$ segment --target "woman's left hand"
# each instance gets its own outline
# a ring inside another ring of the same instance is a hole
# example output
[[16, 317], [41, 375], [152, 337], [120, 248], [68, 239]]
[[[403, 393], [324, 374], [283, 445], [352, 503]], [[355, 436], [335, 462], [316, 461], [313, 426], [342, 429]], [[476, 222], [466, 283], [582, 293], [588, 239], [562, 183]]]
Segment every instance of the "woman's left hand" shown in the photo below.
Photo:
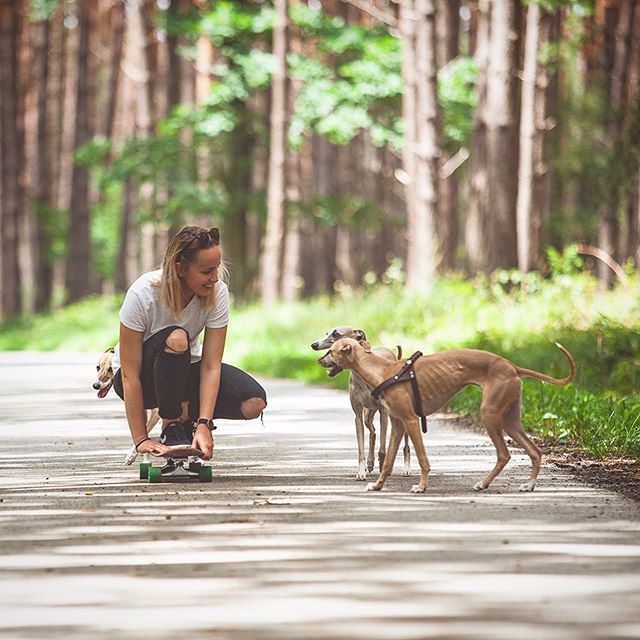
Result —
[[199, 424], [195, 432], [192, 443], [192, 447], [199, 449], [203, 452], [203, 458], [208, 460], [212, 458], [214, 445], [212, 433], [207, 426], [203, 424]]

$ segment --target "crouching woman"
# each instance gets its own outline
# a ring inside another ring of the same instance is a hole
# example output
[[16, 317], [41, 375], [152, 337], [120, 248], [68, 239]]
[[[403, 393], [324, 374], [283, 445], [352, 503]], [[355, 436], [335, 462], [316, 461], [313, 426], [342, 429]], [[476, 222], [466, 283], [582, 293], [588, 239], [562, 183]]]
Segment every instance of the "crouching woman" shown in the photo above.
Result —
[[[113, 362], [115, 375], [114, 388], [125, 403], [126, 415], [132, 439], [139, 453], [162, 454], [172, 445], [189, 444], [202, 451], [207, 460], [213, 455], [213, 419], [218, 418], [245, 420], [259, 417], [267, 404], [265, 389], [245, 371], [222, 362], [229, 315], [229, 297], [227, 285], [219, 277], [223, 270], [219, 230], [186, 225], [170, 240], [161, 269], [143, 274], [129, 288], [120, 311], [120, 335]], [[150, 438], [146, 431], [145, 409], [157, 407], [163, 424], [159, 441]], [[199, 338], [204, 329], [204, 339], [201, 345]]]

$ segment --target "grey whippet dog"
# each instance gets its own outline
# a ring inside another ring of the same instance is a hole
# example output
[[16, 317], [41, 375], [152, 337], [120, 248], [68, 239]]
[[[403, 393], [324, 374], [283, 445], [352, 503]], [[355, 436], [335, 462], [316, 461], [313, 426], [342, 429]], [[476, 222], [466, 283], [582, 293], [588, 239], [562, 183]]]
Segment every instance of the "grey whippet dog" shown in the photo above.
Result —
[[[381, 402], [374, 399], [371, 393], [371, 389], [356, 372], [351, 372], [348, 387], [350, 403], [354, 413], [358, 448], [358, 469], [355, 480], [366, 480], [366, 473], [374, 470], [374, 463], [376, 436], [374, 421], [375, 413], [379, 412], [380, 420], [379, 468], [382, 469], [386, 454], [386, 450], [388, 419], [387, 411]], [[323, 339], [312, 343], [311, 347], [316, 351], [328, 349], [338, 340], [345, 337], [352, 338], [359, 342], [366, 343], [369, 348], [364, 331], [348, 326], [339, 326], [328, 331]], [[318, 363], [325, 368], [329, 369], [328, 376], [333, 377], [344, 370], [337, 366], [327, 354], [318, 359]], [[372, 350], [380, 356], [391, 362], [397, 362], [401, 355], [401, 350], [399, 346], [397, 357], [388, 349], [382, 347]], [[410, 451], [408, 438], [405, 434], [404, 457], [404, 476], [410, 475]], [[368, 455], [365, 461], [364, 442], [364, 425], [369, 431], [369, 442]]]
[[[522, 368], [495, 354], [481, 350], [464, 349], [441, 352], [415, 359], [413, 365], [423, 415], [429, 415], [441, 408], [453, 395], [467, 385], [474, 384], [482, 389], [480, 417], [496, 449], [497, 461], [491, 472], [473, 487], [477, 492], [486, 489], [509, 461], [510, 455], [504, 440], [504, 431], [525, 450], [531, 460], [532, 468], [529, 481], [519, 487], [521, 491], [534, 491], [541, 463], [541, 451], [528, 437], [521, 425], [521, 390], [523, 377], [531, 377], [554, 384], [563, 385], [572, 381], [576, 373], [575, 361], [563, 346], [556, 344], [570, 362], [570, 374], [561, 380], [535, 371]], [[380, 491], [392, 470], [396, 452], [405, 429], [411, 438], [421, 469], [421, 481], [410, 489], [415, 493], [426, 491], [430, 468], [421, 434], [419, 417], [415, 413], [411, 385], [404, 382], [387, 387], [381, 399], [391, 416], [392, 430], [387, 457], [377, 481], [368, 485], [367, 490]], [[390, 362], [356, 340], [344, 337], [333, 344], [328, 354], [337, 366], [357, 373], [372, 389], [394, 377], [406, 362]]]

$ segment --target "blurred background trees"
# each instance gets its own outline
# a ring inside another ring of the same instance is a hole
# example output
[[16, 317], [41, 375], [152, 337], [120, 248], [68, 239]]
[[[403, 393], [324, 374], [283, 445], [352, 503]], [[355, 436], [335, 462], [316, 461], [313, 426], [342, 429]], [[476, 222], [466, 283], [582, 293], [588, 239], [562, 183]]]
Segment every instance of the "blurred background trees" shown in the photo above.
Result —
[[633, 0], [278, 0], [274, 2], [218, 0], [0, 0], [0, 317], [45, 310], [99, 292], [122, 290], [141, 272], [159, 265], [168, 237], [185, 222], [221, 227], [235, 295], [269, 302], [343, 290], [399, 276], [411, 290], [426, 290], [439, 274], [455, 271], [471, 275], [502, 269], [546, 270], [545, 248], [581, 243], [587, 253], [605, 252], [595, 265], [604, 285], [614, 276], [606, 261], [637, 266], [640, 255], [640, 3]]

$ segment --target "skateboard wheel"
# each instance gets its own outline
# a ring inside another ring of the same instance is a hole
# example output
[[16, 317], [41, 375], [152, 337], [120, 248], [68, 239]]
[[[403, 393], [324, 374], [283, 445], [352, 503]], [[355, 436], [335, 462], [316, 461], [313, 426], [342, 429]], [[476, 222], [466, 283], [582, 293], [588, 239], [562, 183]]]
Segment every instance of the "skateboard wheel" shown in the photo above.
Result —
[[191, 462], [188, 467], [189, 471], [194, 472], [198, 472], [202, 469], [202, 464], [199, 462]]
[[149, 466], [148, 471], [148, 479], [150, 483], [156, 483], [161, 481], [162, 476], [162, 472], [160, 467]]
[[150, 465], [150, 463], [144, 463], [144, 462], [139, 464], [139, 475], [140, 479], [148, 479], [148, 472]]
[[212, 467], [207, 465], [199, 467], [201, 468], [198, 470], [199, 476], [199, 482], [212, 482]]

